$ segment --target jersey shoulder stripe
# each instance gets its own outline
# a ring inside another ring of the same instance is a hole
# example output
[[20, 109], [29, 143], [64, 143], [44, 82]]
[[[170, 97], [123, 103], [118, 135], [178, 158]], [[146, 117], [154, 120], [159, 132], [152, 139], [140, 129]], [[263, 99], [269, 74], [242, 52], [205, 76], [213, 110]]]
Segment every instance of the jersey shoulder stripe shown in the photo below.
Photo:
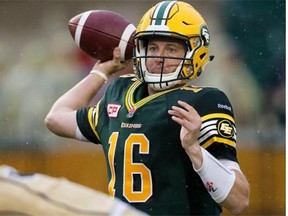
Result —
[[88, 113], [88, 118], [89, 124], [98, 140], [101, 142], [100, 137], [96, 130], [94, 129], [96, 128], [98, 124], [99, 108], [99, 103], [102, 101], [99, 101], [97, 105], [94, 107], [89, 108]]

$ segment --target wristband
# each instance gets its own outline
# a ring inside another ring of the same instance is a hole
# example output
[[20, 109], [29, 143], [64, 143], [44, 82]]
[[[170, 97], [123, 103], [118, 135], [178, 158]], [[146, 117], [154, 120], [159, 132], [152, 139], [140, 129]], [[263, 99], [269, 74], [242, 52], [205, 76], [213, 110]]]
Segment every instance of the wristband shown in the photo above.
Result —
[[94, 70], [96, 69], [92, 70], [91, 70], [90, 74], [96, 74], [103, 78], [105, 80], [105, 84], [108, 80], [108, 77], [106, 76], [107, 75], [102, 72], [98, 70]]
[[232, 171], [228, 169], [222, 164], [206, 150], [205, 149], [201, 147], [202, 154], [203, 156], [203, 160], [201, 168], [197, 170], [196, 170], [193, 165], [194, 170], [198, 173], [204, 184], [209, 193], [214, 200], [218, 203], [220, 203], [224, 201], [228, 195], [234, 184], [236, 177], [235, 173]]

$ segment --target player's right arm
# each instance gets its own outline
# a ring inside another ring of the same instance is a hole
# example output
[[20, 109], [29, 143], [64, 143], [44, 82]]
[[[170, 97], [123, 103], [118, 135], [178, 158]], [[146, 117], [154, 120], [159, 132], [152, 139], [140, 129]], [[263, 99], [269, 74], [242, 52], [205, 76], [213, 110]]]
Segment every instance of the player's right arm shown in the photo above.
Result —
[[[49, 130], [57, 135], [69, 138], [75, 138], [76, 134], [77, 125], [76, 116], [76, 111], [81, 108], [87, 107], [93, 98], [99, 90], [106, 80], [98, 74], [90, 74], [82, 80], [71, 89], [59, 98], [53, 105], [51, 109], [47, 115], [45, 119], [45, 124]], [[101, 71], [104, 75], [108, 77], [114, 73], [125, 68], [126, 65], [120, 62], [120, 48], [115, 48], [113, 55], [114, 55], [113, 60], [102, 63], [98, 62], [94, 65], [93, 70]]]

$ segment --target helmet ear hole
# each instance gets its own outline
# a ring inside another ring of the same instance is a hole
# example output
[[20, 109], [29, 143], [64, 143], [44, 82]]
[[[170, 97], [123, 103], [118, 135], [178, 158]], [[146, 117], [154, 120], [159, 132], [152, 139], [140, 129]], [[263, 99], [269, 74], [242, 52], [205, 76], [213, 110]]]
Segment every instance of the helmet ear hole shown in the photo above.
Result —
[[206, 55], [206, 53], [202, 53], [200, 56], [201, 61]]

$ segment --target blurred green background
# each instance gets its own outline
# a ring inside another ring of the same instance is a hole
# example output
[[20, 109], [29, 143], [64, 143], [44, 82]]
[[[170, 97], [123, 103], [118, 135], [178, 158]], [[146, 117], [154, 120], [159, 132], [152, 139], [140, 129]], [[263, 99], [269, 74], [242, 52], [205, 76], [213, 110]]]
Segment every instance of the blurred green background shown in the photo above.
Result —
[[[133, 0], [103, 1], [15, 1], [0, 1], [0, 129], [0, 164], [8, 164], [23, 172], [39, 172], [55, 176], [64, 176], [72, 180], [99, 190], [106, 192], [106, 168], [101, 147], [88, 143], [84, 143], [55, 136], [46, 129], [43, 121], [54, 101], [86, 75], [95, 61], [81, 52], [72, 39], [67, 25], [70, 18], [87, 10], [102, 9], [115, 11], [123, 15], [136, 26], [145, 11], [159, 1], [139, 1]], [[201, 0], [189, 1], [204, 17], [208, 25], [211, 36], [210, 54], [215, 56], [213, 62], [208, 64], [203, 75], [192, 83], [196, 85], [214, 86], [224, 91], [228, 96], [233, 104], [237, 126], [238, 140], [237, 148], [242, 169], [251, 184], [251, 204], [245, 215], [285, 215], [285, 125], [286, 109], [285, 86], [286, 52], [285, 29], [286, 24], [285, 15], [286, 5], [285, 1], [260, 1]]]

